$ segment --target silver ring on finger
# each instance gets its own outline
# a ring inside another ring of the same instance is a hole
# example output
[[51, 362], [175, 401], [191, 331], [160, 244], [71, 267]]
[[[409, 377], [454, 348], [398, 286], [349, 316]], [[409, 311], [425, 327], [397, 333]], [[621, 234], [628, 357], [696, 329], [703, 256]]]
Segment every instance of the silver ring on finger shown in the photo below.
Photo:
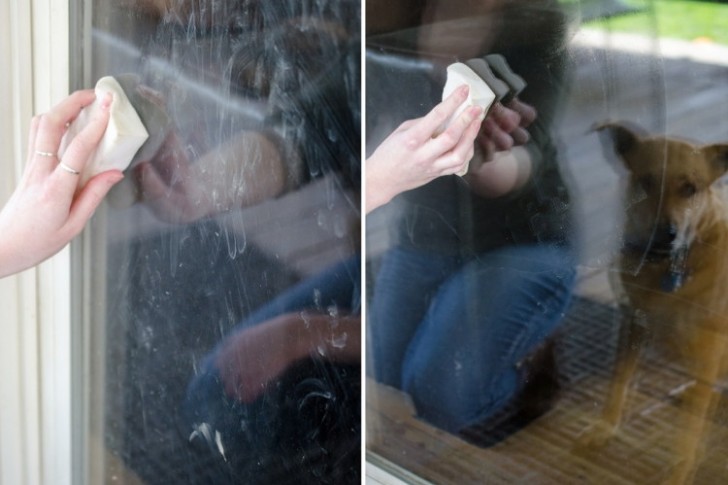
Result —
[[59, 163], [59, 167], [63, 170], [73, 175], [78, 175], [81, 173], [80, 172], [76, 170], [64, 163], [65, 162], [60, 161]]
[[36, 150], [35, 153], [37, 155], [45, 157], [49, 157], [56, 158], [57, 156], [56, 154], [52, 152], [48, 152]]

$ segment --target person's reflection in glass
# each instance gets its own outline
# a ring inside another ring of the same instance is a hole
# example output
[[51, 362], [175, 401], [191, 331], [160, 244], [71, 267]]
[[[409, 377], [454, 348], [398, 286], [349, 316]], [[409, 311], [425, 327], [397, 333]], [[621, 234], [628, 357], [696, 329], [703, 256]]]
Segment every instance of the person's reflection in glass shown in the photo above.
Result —
[[[165, 141], [155, 156], [133, 167], [137, 201], [161, 220], [175, 224], [170, 233], [134, 249], [131, 260], [145, 262], [134, 270], [135, 339], [129, 381], [136, 380], [127, 403], [127, 461], [149, 483], [337, 483], [360, 483], [360, 386], [359, 257], [351, 251], [333, 258], [314, 276], [290, 285], [299, 276], [219, 221], [219, 215], [235, 217], [236, 211], [309, 189], [314, 182], [321, 188], [315, 202], [323, 207], [289, 207], [286, 215], [324, 225], [334, 222], [318, 220], [311, 213], [327, 214], [327, 203], [349, 203], [347, 214], [358, 215], [360, 123], [359, 3], [354, 1], [307, 1], [263, 2], [250, 0], [239, 2], [183, 2], [145, 3], [159, 21], [149, 54], [163, 59], [180, 72], [156, 71], [161, 62], [150, 62], [141, 76], [146, 95], [165, 107], [170, 121]], [[293, 244], [305, 244], [307, 229], [289, 228], [273, 214], [264, 222]], [[262, 115], [260, 120], [240, 115], [247, 110]]]
[[359, 483], [360, 433], [360, 370], [361, 328], [359, 316], [360, 263], [357, 255], [292, 288], [248, 318], [229, 334], [207, 358], [188, 390], [183, 415], [190, 434], [189, 441], [216, 471], [216, 483]]
[[[371, 269], [376, 272], [368, 315], [368, 371], [378, 382], [404, 390], [412, 398], [418, 415], [432, 424], [487, 446], [548, 410], [557, 391], [552, 340], [570, 300], [575, 274], [575, 261], [569, 226], [569, 198], [558, 168], [556, 144], [552, 132], [561, 94], [565, 89], [566, 22], [556, 1], [486, 0], [401, 0], [393, 2], [367, 1], [367, 143], [369, 152], [402, 121], [422, 116], [440, 100], [446, 65], [493, 53], [502, 54], [512, 69], [529, 83], [519, 99], [536, 109], [537, 117], [528, 127], [530, 137], [525, 144], [496, 154], [491, 161], [474, 159], [466, 176], [442, 176], [422, 187], [405, 192], [370, 216], [386, 220], [392, 245], [381, 255], [371, 256]], [[518, 170], [517, 182], [503, 190], [490, 186], [489, 172], [500, 163], [512, 163]]]

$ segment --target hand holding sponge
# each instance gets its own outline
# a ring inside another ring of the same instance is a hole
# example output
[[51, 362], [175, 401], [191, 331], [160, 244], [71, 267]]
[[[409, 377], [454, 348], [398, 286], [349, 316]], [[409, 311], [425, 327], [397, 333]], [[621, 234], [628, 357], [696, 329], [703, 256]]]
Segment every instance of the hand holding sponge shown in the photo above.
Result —
[[[107, 128], [96, 150], [80, 174], [79, 187], [83, 186], [93, 176], [111, 169], [126, 170], [136, 162], [151, 160], [160, 149], [170, 131], [172, 124], [161, 95], [142, 85], [138, 76], [131, 74], [122, 74], [114, 77], [108, 76], [99, 79], [95, 87], [96, 101], [83, 109], [79, 115], [69, 126], [59, 148], [59, 157], [63, 156], [72, 139], [93, 119], [95, 111], [100, 109], [100, 100], [109, 92], [113, 96]], [[127, 177], [113, 187], [107, 197], [110, 204], [118, 208], [132, 206], [138, 199], [136, 183]]]
[[[471, 59], [463, 63], [457, 62], [447, 66], [447, 77], [442, 96], [443, 100], [464, 84], [469, 85], [469, 94], [466, 100], [445, 124], [444, 129], [465, 110], [471, 106], [482, 106], [485, 117], [495, 102], [507, 103], [519, 95], [526, 86], [525, 81], [511, 70], [503, 56], [498, 54], [493, 54], [480, 58]], [[458, 175], [464, 175], [467, 171], [467, 167], [463, 172]]]
[[82, 131], [94, 117], [95, 112], [100, 109], [100, 102], [107, 93], [112, 93], [113, 99], [110, 108], [109, 121], [105, 132], [96, 150], [86, 164], [80, 175], [80, 186], [84, 185], [90, 178], [97, 174], [111, 169], [124, 170], [128, 167], [136, 153], [149, 137], [148, 132], [119, 83], [111, 75], [100, 79], [95, 86], [96, 100], [90, 105], [85, 107], [69, 126], [61, 141], [58, 155], [61, 159], [67, 148], [76, 135]]
[[493, 54], [480, 58], [471, 59], [463, 63], [457, 62], [447, 67], [447, 79], [443, 90], [442, 99], [447, 98], [455, 89], [466, 83], [470, 88], [468, 98], [453, 116], [453, 120], [467, 107], [477, 105], [482, 107], [486, 114], [494, 102], [507, 103], [518, 95], [526, 86], [525, 81], [511, 70], [503, 56], [499, 54]]

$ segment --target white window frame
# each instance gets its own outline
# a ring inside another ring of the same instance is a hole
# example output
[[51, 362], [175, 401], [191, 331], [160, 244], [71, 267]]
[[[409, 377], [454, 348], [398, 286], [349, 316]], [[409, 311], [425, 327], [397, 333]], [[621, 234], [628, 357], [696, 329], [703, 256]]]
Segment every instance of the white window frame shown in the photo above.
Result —
[[[0, 280], [0, 304], [4, 339], [0, 339], [0, 400], [0, 485], [45, 484], [72, 484], [71, 381], [71, 278], [69, 249], [50, 260], [31, 270]], [[0, 120], [0, 174], [0, 204], [5, 202], [20, 178], [26, 158], [28, 128], [33, 114], [46, 111], [69, 93], [69, 2], [51, 0], [11, 1], [0, 5], [0, 51], [6, 75], [0, 79], [0, 102], [7, 108]]]

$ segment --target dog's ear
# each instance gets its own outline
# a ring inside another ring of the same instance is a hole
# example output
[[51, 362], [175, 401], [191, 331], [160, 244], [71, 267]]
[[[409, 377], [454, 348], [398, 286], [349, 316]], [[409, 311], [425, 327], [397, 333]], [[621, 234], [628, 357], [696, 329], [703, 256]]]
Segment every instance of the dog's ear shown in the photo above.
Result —
[[619, 174], [625, 169], [631, 171], [630, 163], [626, 155], [639, 144], [642, 138], [647, 136], [646, 131], [635, 125], [624, 122], [616, 122], [608, 121], [593, 125], [591, 130], [599, 132], [599, 137], [606, 159]]
[[643, 129], [635, 124], [624, 122], [612, 122], [611, 121], [594, 124], [592, 130], [601, 132], [605, 130], [609, 134], [614, 150], [618, 155], [623, 156], [636, 146], [642, 138], [646, 136], [647, 132]]
[[708, 157], [717, 173], [716, 178], [721, 176], [728, 172], [728, 144], [715, 144], [705, 147], [704, 149]]

